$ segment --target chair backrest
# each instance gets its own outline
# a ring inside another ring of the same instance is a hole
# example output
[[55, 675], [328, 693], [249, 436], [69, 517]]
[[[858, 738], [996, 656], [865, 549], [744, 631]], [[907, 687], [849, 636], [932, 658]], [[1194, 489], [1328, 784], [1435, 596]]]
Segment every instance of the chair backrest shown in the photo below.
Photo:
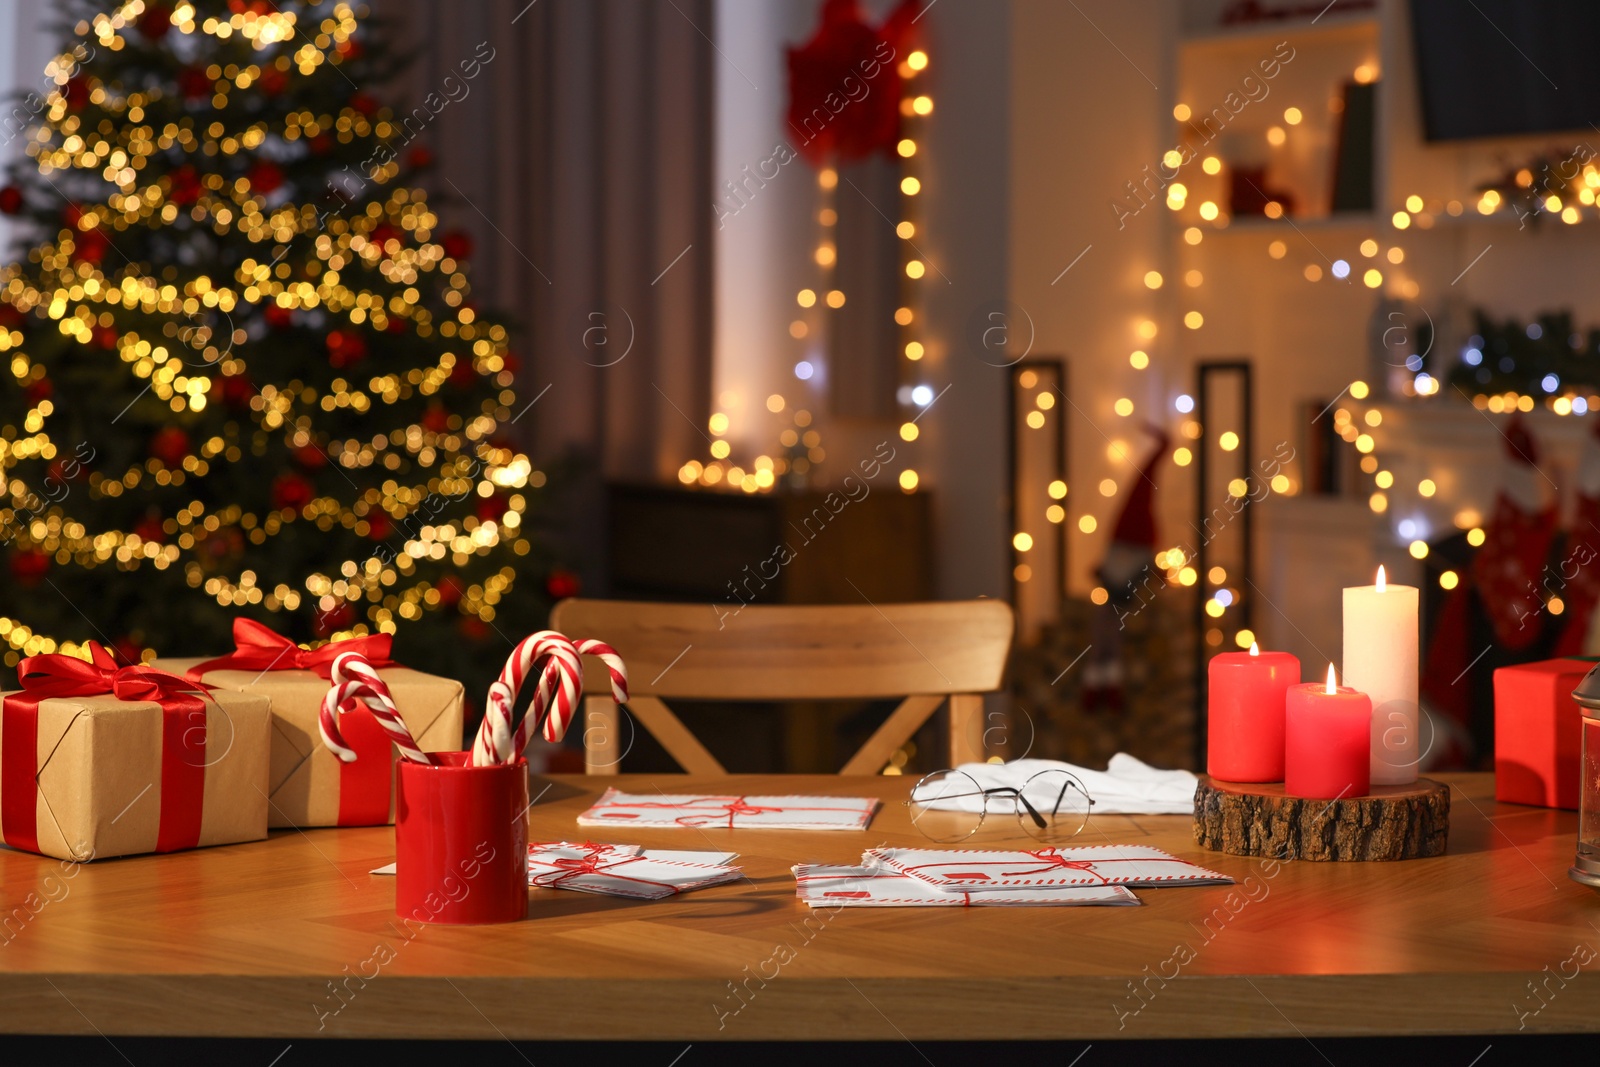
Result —
[[[948, 697], [952, 764], [981, 758], [981, 694], [999, 688], [1014, 626], [1010, 606], [997, 600], [870, 605], [742, 606], [572, 599], [559, 603], [552, 613], [551, 627], [574, 638], [595, 638], [611, 644], [629, 665], [631, 712], [691, 774], [727, 773], [660, 698], [759, 701], [906, 698], [842, 769], [843, 774], [875, 774]], [[590, 658], [586, 662], [584, 739], [589, 773], [616, 773], [618, 729], [604, 666]]]

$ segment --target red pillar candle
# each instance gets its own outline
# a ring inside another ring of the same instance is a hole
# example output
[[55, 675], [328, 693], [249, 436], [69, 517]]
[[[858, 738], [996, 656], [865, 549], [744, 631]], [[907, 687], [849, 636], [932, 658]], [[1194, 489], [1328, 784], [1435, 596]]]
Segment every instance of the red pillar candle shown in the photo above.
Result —
[[1287, 692], [1286, 711], [1285, 792], [1292, 797], [1329, 799], [1365, 796], [1370, 792], [1370, 766], [1372, 705], [1368, 696], [1350, 688], [1337, 686], [1334, 670], [1330, 663], [1327, 682], [1292, 686]]
[[1284, 652], [1261, 652], [1253, 642], [1248, 652], [1225, 653], [1214, 656], [1208, 666], [1208, 725], [1207, 774], [1223, 781], [1251, 783], [1283, 781], [1285, 771], [1285, 705], [1287, 689], [1300, 682], [1301, 670], [1297, 656]]

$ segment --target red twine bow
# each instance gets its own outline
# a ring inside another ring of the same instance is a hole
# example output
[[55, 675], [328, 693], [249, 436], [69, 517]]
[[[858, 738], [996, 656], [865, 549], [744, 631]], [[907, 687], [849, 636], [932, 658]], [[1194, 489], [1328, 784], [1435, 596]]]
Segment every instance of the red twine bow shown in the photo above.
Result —
[[163, 713], [160, 806], [156, 852], [196, 847], [201, 829], [207, 738], [205, 704], [196, 692], [211, 686], [139, 664], [120, 668], [109, 651], [91, 640], [89, 661], [62, 654], [43, 654], [22, 659], [18, 669], [22, 692], [5, 696], [0, 714], [0, 829], [7, 844], [37, 853], [38, 708], [41, 700], [61, 697], [111, 695], [122, 701], [158, 703]]
[[310, 670], [323, 678], [331, 678], [332, 663], [340, 654], [358, 652], [377, 668], [396, 666], [391, 659], [392, 637], [388, 634], [365, 635], [327, 643], [315, 649], [304, 649], [288, 638], [253, 620], [240, 617], [233, 621], [233, 632], [236, 648], [232, 654], [198, 663], [187, 671], [189, 679], [199, 680], [209, 671], [225, 669], [268, 671], [300, 669]]
[[1109, 884], [1108, 880], [1095, 869], [1097, 860], [1069, 860], [1052, 847], [1038, 850], [1025, 850], [1027, 854], [1041, 861], [1044, 865], [1038, 868], [1021, 871], [1002, 872], [999, 877], [1015, 877], [1045, 874], [1058, 869], [1066, 869], [1079, 871], [1099, 877], [1103, 884]]

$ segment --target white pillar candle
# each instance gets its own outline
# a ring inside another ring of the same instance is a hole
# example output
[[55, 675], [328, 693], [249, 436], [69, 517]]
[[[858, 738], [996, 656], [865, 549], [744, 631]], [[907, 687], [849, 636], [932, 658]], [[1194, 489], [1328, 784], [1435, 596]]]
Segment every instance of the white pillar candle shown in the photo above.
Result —
[[1372, 706], [1371, 783], [1375, 785], [1404, 785], [1417, 779], [1419, 755], [1418, 652], [1418, 588], [1386, 584], [1384, 569], [1379, 566], [1375, 585], [1343, 589], [1343, 675], [1345, 685], [1369, 696]]

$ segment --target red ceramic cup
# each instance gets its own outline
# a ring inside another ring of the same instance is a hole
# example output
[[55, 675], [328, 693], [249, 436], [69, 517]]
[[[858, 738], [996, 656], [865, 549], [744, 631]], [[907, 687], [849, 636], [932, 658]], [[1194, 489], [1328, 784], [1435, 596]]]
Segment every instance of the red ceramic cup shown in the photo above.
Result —
[[486, 924], [518, 921], [526, 918], [528, 899], [526, 812], [529, 806], [526, 759], [505, 765], [469, 766], [470, 752], [435, 752], [436, 765], [399, 760], [396, 824], [396, 913], [405, 918], [443, 924]]

